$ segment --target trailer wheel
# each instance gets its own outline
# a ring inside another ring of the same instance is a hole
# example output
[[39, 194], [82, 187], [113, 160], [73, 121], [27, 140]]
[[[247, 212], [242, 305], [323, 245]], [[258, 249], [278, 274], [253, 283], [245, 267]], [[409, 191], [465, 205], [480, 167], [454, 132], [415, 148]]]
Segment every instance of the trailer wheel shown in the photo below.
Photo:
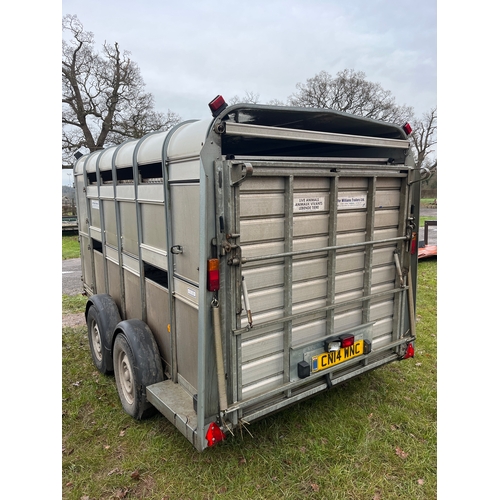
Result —
[[118, 324], [115, 330], [116, 335], [113, 346], [113, 363], [117, 389], [124, 411], [129, 415], [138, 420], [146, 418], [155, 413], [155, 408], [147, 401], [146, 386], [163, 381], [163, 369], [158, 347], [151, 331], [145, 323], [139, 320], [127, 320]]
[[106, 343], [104, 336], [105, 328], [96, 308], [92, 305], [89, 309], [87, 315], [87, 323], [89, 346], [94, 364], [99, 371], [104, 374], [112, 372], [113, 368], [112, 358], [108, 348], [105, 347]]
[[88, 333], [89, 346], [94, 364], [99, 371], [103, 374], [112, 373], [113, 369], [113, 363], [111, 349], [114, 329], [121, 319], [117, 306], [111, 296], [106, 294], [97, 294], [90, 297], [87, 304], [86, 317]]

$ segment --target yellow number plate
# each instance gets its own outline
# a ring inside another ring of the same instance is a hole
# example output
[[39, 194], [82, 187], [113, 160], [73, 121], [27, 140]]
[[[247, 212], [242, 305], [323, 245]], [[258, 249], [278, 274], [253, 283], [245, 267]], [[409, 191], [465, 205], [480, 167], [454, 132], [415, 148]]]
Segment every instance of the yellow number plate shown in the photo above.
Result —
[[364, 348], [364, 341], [361, 340], [348, 347], [342, 348], [336, 351], [328, 352], [312, 357], [311, 364], [311, 372], [317, 372], [331, 367], [363, 354]]

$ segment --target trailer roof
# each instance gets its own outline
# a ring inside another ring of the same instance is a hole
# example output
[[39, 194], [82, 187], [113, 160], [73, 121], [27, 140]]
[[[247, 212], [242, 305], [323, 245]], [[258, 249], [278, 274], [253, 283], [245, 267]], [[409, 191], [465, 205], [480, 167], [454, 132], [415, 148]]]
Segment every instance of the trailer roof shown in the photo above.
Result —
[[406, 139], [407, 137], [401, 126], [364, 117], [327, 109], [285, 107], [279, 106], [244, 104], [239, 104], [226, 108], [219, 117], [221, 120], [271, 127], [278, 127], [334, 133], [350, 134], [399, 139]]
[[[117, 168], [132, 166], [135, 158], [138, 164], [147, 164], [162, 161], [163, 156], [169, 160], [199, 154], [207, 137], [214, 133], [214, 125], [221, 123], [229, 127], [234, 124], [237, 128], [230, 133], [222, 130], [222, 155], [308, 156], [328, 157], [333, 156], [357, 157], [361, 155], [365, 157], [378, 157], [385, 156], [397, 162], [404, 162], [405, 153], [409, 146], [407, 136], [401, 126], [332, 110], [308, 108], [302, 108], [249, 104], [238, 104], [227, 107], [218, 117], [183, 122], [168, 132], [155, 132], [148, 134], [141, 139], [130, 140], [120, 145], [106, 148], [106, 153], [99, 151], [82, 157], [75, 163], [75, 173], [82, 173], [84, 166], [87, 171], [95, 171], [97, 162], [100, 170], [111, 170], [113, 160]], [[320, 137], [304, 138], [299, 131], [323, 134], [336, 134], [369, 138], [388, 139], [387, 144], [374, 146], [369, 144], [345, 144], [333, 143]], [[260, 127], [261, 133], [264, 129], [283, 131], [298, 131], [290, 136], [280, 134], [252, 133]], [[244, 133], [237, 132], [245, 126], [249, 126]]]
[[[290, 137], [275, 137], [232, 135], [223, 134], [222, 147], [222, 154], [289, 156], [359, 156], [362, 149], [362, 156], [386, 156], [398, 161], [404, 161], [405, 152], [409, 147], [406, 134], [401, 126], [372, 119], [332, 110], [309, 108], [298, 108], [262, 105], [242, 104], [226, 108], [218, 117], [219, 121], [229, 124], [247, 125], [253, 127], [268, 127], [278, 129], [302, 131], [394, 140], [393, 144], [387, 144], [381, 149], [380, 147], [326, 143], [320, 145], [321, 139], [312, 144], [310, 140]], [[395, 144], [400, 141], [405, 144]]]

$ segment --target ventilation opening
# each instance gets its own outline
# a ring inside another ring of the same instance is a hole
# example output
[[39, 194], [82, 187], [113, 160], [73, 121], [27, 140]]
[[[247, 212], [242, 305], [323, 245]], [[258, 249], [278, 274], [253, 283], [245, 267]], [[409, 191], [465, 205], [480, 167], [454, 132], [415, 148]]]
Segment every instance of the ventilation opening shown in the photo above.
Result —
[[98, 183], [97, 182], [97, 176], [95, 172], [88, 172], [87, 175], [87, 181], [89, 185]]
[[139, 165], [138, 169], [141, 183], [161, 183], [163, 180], [163, 171], [161, 162], [156, 163], [144, 165]]
[[93, 250], [98, 252], [102, 254], [102, 242], [99, 241], [93, 238], [92, 239], [92, 246]]
[[168, 289], [168, 272], [150, 264], [144, 262], [144, 274], [146, 278], [167, 289]]
[[129, 167], [125, 168], [120, 168], [116, 170], [117, 174], [117, 182], [121, 184], [128, 184], [133, 183], [134, 178], [133, 167]]
[[112, 172], [111, 170], [107, 170], [105, 171], [101, 171], [100, 174], [101, 178], [101, 182], [104, 184], [107, 184], [112, 183]]

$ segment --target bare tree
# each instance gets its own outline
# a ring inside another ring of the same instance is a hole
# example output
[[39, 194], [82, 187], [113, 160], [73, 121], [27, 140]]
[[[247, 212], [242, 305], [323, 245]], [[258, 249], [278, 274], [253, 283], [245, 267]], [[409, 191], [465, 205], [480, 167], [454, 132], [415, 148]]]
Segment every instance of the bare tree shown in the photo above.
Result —
[[251, 91], [245, 91], [245, 95], [241, 98], [237, 95], [233, 96], [230, 100], [229, 98], [228, 104], [231, 105], [242, 103], [258, 104], [259, 103], [260, 95], [255, 93]]
[[324, 70], [311, 78], [307, 79], [306, 83], [297, 83], [298, 91], [289, 97], [289, 103], [294, 106], [332, 109], [388, 122], [405, 124], [413, 115], [413, 107], [395, 105], [395, 99], [388, 90], [384, 90], [378, 83], [373, 83], [366, 80], [366, 76], [362, 71], [356, 72], [350, 68], [337, 73], [335, 78]]
[[424, 114], [423, 118], [419, 120], [415, 118], [412, 107], [396, 105], [395, 100], [390, 91], [385, 90], [377, 83], [367, 82], [364, 72], [356, 72], [350, 68], [337, 73], [336, 79], [324, 70], [304, 83], [297, 83], [298, 92], [289, 97], [289, 104], [296, 106], [333, 109], [401, 125], [409, 121], [414, 130], [410, 137], [412, 146], [414, 150], [417, 168], [425, 166], [434, 172], [437, 167], [437, 160], [431, 158], [437, 139], [437, 109], [433, 108], [430, 112]]
[[72, 163], [72, 154], [81, 147], [85, 147], [92, 152], [103, 148], [108, 145], [120, 143], [126, 138], [138, 138], [151, 131], [167, 130], [180, 121], [180, 117], [168, 109], [167, 115], [154, 111], [154, 99], [152, 94], [145, 92], [145, 85], [137, 65], [130, 58], [130, 52], [121, 52], [118, 43], [110, 44], [104, 42], [101, 54], [94, 50], [94, 34], [85, 31], [77, 16], [65, 15], [62, 22], [63, 32], [67, 32], [70, 36], [69, 40], [63, 40], [62, 49], [62, 101], [63, 105], [62, 118], [62, 139], [63, 163]]
[[424, 114], [422, 120], [417, 120], [412, 124], [413, 130], [411, 137], [411, 141], [416, 153], [416, 163], [418, 168], [425, 166], [432, 171], [437, 170], [437, 159], [431, 159], [429, 158], [435, 150], [433, 149], [437, 142], [437, 108], [433, 108], [430, 112]]
[[[264, 104], [260, 102], [260, 95], [252, 91], [245, 91], [245, 95], [241, 98], [237, 95], [233, 96], [228, 102], [229, 105], [239, 104], [243, 103], [258, 104]], [[276, 99], [272, 99], [266, 103], [267, 105], [280, 106], [286, 106], [286, 103], [280, 100]]]

